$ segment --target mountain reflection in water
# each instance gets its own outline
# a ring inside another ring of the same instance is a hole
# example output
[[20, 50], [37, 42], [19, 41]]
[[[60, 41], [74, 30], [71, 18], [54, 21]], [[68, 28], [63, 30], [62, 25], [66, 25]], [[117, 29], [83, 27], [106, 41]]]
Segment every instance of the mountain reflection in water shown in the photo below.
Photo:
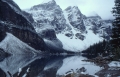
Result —
[[[19, 75], [19, 77], [26, 77], [27, 74], [28, 76], [29, 77], [58, 77], [56, 76], [62, 77], [60, 76], [67, 74], [65, 73], [71, 70], [72, 69], [75, 73], [76, 71], [76, 69], [81, 69], [79, 68], [85, 67], [86, 71], [85, 72], [86, 74], [90, 74], [93, 75], [100, 70], [100, 67], [99, 67], [92, 63], [88, 62], [83, 62], [82, 60], [86, 59], [85, 57], [79, 56], [51, 56], [48, 55], [44, 56], [36, 56], [20, 55], [12, 55], [14, 56], [10, 56], [6, 58], [2, 61], [0, 63], [0, 77], [10, 77], [9, 72], [12, 76], [13, 74], [13, 77], [17, 77], [18, 73]], [[29, 69], [29, 73], [27, 73], [28, 71]], [[21, 72], [21, 73], [18, 72], [22, 71]]]

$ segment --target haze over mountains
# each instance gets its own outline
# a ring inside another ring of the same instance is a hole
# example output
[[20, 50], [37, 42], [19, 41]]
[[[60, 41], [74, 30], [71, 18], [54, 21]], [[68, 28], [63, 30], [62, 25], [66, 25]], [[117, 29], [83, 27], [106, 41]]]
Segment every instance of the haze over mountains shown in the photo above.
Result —
[[22, 11], [16, 3], [15, 3], [11, 0], [1, 0], [0, 3], [0, 38], [1, 36], [0, 43], [0, 49], [10, 54], [35, 54], [43, 52], [55, 52], [53, 53], [60, 52], [58, 53], [66, 51], [65, 50], [77, 52], [87, 49], [89, 46], [99, 42], [105, 39], [109, 40], [110, 39], [112, 24], [112, 20], [103, 20], [99, 15], [88, 17], [81, 13], [81, 12], [77, 6], [70, 6], [64, 10], [61, 9], [59, 5], [58, 6], [54, 0], [41, 4], [34, 6], [27, 10]]

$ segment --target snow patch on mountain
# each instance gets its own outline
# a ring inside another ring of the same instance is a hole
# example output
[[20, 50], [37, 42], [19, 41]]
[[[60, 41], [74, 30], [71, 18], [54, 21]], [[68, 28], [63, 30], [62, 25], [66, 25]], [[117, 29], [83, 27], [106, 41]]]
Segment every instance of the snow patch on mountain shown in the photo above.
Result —
[[25, 43], [20, 40], [10, 33], [7, 33], [7, 35], [4, 40], [0, 42], [0, 48], [4, 50], [6, 52], [10, 54], [36, 54], [34, 53], [39, 52], [37, 51]]
[[98, 36], [100, 35], [95, 35], [90, 29], [87, 34], [84, 34], [85, 38], [83, 41], [79, 39], [75, 38], [72, 38], [72, 39], [68, 37], [63, 34], [57, 34], [57, 38], [61, 41], [63, 45], [63, 49], [69, 50], [72, 51], [79, 52], [88, 48], [89, 46], [99, 42], [103, 40], [104, 39]]

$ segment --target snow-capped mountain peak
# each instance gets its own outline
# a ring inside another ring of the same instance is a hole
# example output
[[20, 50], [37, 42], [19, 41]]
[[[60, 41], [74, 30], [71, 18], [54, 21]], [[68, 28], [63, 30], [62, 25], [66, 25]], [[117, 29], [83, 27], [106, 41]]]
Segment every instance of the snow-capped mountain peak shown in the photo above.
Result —
[[67, 18], [66, 21], [68, 19], [70, 23], [73, 27], [77, 29], [81, 32], [84, 32], [85, 30], [85, 26], [83, 20], [84, 18], [85, 20], [85, 17], [81, 12], [77, 6], [72, 6], [74, 7], [70, 6], [68, 8], [64, 10], [64, 14], [65, 12], [67, 14]]
[[67, 25], [66, 22], [66, 20], [65, 20], [63, 12], [59, 5], [58, 6], [54, 0], [52, 0], [52, 3], [51, 1], [47, 3], [40, 4], [32, 7], [31, 9], [26, 11], [27, 12], [31, 14], [32, 14], [33, 18], [36, 23], [34, 23], [36, 28], [39, 27], [46, 26], [47, 25], [51, 25], [49, 26], [53, 27], [53, 30], [54, 28], [56, 32], [58, 32], [65, 29]]
[[78, 7], [79, 6], [70, 6], [66, 8], [65, 11], [71, 12], [71, 11], [75, 12], [75, 13], [79, 11], [81, 15], [81, 13]]
[[60, 8], [59, 5], [58, 6], [54, 0], [49, 0], [42, 3], [43, 4], [36, 5], [31, 8], [31, 10], [44, 10], [42, 9], [47, 10], [54, 10], [56, 8]]
[[57, 3], [53, 0], [44, 0], [42, 3], [42, 4], [45, 3]]

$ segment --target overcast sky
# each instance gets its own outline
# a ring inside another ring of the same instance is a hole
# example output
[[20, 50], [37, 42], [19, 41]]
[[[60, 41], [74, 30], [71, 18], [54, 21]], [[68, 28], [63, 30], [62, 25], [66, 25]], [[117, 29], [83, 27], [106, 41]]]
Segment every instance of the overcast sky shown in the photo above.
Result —
[[[109, 19], [113, 18], [112, 13], [111, 15], [112, 8], [114, 5], [114, 0], [55, 0], [58, 5], [60, 5], [60, 6], [63, 10], [67, 8], [69, 6], [78, 6], [81, 11], [84, 15], [89, 16], [96, 13], [102, 17], [104, 19]], [[26, 9], [38, 4], [44, 3], [48, 1], [51, 1], [49, 0], [14, 0], [18, 5], [21, 9]]]

